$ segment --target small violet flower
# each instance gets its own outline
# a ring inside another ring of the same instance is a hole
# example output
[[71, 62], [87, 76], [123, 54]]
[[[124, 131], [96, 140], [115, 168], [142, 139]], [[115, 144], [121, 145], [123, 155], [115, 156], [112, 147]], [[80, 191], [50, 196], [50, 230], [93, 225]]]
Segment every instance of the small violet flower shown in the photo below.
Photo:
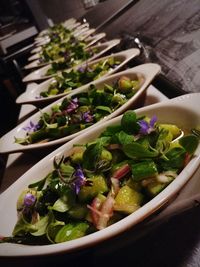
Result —
[[72, 99], [67, 107], [66, 111], [68, 112], [66, 113], [70, 113], [77, 109], [79, 105], [78, 103], [78, 99], [77, 98], [73, 98], [75, 99]]
[[151, 119], [149, 123], [147, 121], [143, 120], [141, 120], [138, 122], [140, 126], [140, 129], [139, 134], [143, 135], [147, 135], [154, 131], [154, 126], [157, 120], [157, 117], [154, 115]]
[[36, 200], [36, 196], [32, 195], [34, 194], [28, 193], [27, 193], [24, 198], [24, 205], [25, 207], [29, 207], [33, 206]]
[[81, 73], [88, 72], [93, 72], [93, 69], [90, 68], [87, 63], [81, 66], [76, 70], [79, 70], [77, 71]]
[[83, 73], [85, 72], [85, 67], [82, 66], [78, 68], [78, 72]]
[[38, 124], [34, 124], [31, 120], [29, 124], [29, 125], [23, 128], [23, 130], [25, 130], [27, 132], [34, 132], [38, 130], [39, 128], [39, 124], [37, 123]]
[[79, 166], [76, 170], [73, 175], [74, 176], [74, 180], [73, 184], [76, 194], [78, 194], [82, 186], [85, 185], [86, 181], [86, 179], [83, 172], [82, 168]]
[[82, 115], [82, 119], [86, 122], [88, 122], [88, 123], [93, 121], [93, 114], [92, 116], [88, 110], [86, 113], [85, 111]]

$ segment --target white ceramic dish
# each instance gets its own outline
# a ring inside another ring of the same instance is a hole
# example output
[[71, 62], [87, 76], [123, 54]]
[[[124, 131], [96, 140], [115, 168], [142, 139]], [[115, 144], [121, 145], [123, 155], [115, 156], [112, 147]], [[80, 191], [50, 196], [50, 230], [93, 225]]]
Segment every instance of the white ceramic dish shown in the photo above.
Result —
[[[65, 24], [67, 23], [63, 23], [63, 26], [72, 31], [74, 31], [74, 34], [77, 36], [89, 28], [89, 24], [87, 23], [82, 24], [79, 22], [75, 22], [77, 23], [72, 23], [68, 25]], [[42, 35], [39, 35], [39, 36], [35, 38], [35, 45], [37, 45], [38, 47], [42, 44], [40, 43], [46, 43], [47, 39], [48, 39], [48, 35], [49, 31], [48, 30], [44, 30]], [[31, 53], [33, 53], [32, 51]]]
[[41, 45], [40, 47], [37, 47], [30, 51], [32, 52], [29, 53], [34, 54], [39, 53], [42, 49]]
[[83, 41], [89, 37], [89, 36], [94, 34], [96, 30], [97, 29], [91, 28], [93, 29], [88, 29], [83, 31], [83, 29], [79, 34], [79, 32], [74, 36], [76, 37], [81, 41]]
[[35, 40], [34, 45], [37, 46], [43, 45], [47, 43], [45, 42], [49, 42], [49, 38], [48, 34], [46, 35], [45, 35], [41, 37], [37, 37]]
[[[74, 38], [75, 36], [78, 40], [83, 41], [89, 37], [90, 35], [94, 34], [95, 30], [96, 29], [88, 29], [87, 27], [83, 27], [85, 28], [77, 29], [74, 32]], [[50, 42], [50, 38], [47, 36], [41, 38], [35, 42], [36, 48], [35, 48], [31, 51], [38, 51], [39, 49], [39, 53], [41, 51], [41, 47], [49, 43]], [[28, 58], [28, 61], [32, 61], [40, 58], [40, 54], [38, 53], [33, 54], [33, 55]], [[67, 41], [63, 40], [63, 43]]]
[[[50, 142], [25, 145], [14, 143], [14, 137], [19, 138], [24, 138], [26, 132], [22, 129], [29, 125], [31, 120], [35, 125], [39, 120], [41, 116], [41, 112], [44, 113], [51, 113], [51, 109], [53, 105], [57, 104], [61, 104], [64, 98], [68, 98], [76, 95], [81, 92], [88, 91], [88, 85], [86, 85], [77, 90], [76, 90], [67, 96], [56, 101], [52, 103], [35, 114], [27, 119], [5, 135], [0, 139], [0, 153], [6, 153], [36, 149], [47, 147], [63, 143], [75, 137], [81, 133], [79, 132], [75, 133], [56, 140], [50, 141]], [[137, 104], [137, 100], [139, 100], [143, 95], [148, 86], [154, 78], [160, 71], [161, 69], [159, 65], [151, 63], [147, 64], [144, 64], [118, 73], [98, 81], [92, 82], [97, 88], [101, 87], [104, 83], [111, 85], [124, 75], [134, 80], [135, 75], [142, 78], [143, 82], [140, 88], [134, 96], [127, 101], [127, 102], [112, 113], [93, 125], [80, 132], [88, 131], [89, 128], [95, 127], [99, 124], [104, 122], [108, 120], [121, 114], [130, 107], [132, 107]]]
[[[48, 90], [49, 85], [50, 85], [54, 78], [52, 78], [36, 86], [31, 90], [23, 93], [16, 99], [16, 103], [20, 104], [29, 103], [36, 104], [52, 102], [54, 100], [66, 95], [66, 93], [64, 93], [44, 98], [37, 98], [40, 94], [40, 92]], [[76, 69], [81, 67], [79, 66], [85, 66], [85, 64], [89, 66], [91, 66], [99, 62], [108, 58], [113, 57], [121, 62], [117, 67], [112, 70], [112, 71], [108, 72], [99, 79], [101, 79], [116, 72], [132, 59], [138, 55], [139, 55], [140, 51], [141, 50], [133, 48], [131, 49], [126, 50], [116, 53], [103, 57], [97, 59], [88, 63], [85, 63], [84, 63], [78, 66], [74, 67]]]
[[93, 45], [102, 39], [106, 37], [106, 33], [102, 32], [103, 33], [98, 33], [94, 35], [87, 37], [85, 40], [87, 44], [86, 48], [87, 47], [88, 47]]
[[77, 20], [76, 19], [72, 17], [73, 18], [70, 18], [66, 20], [63, 22], [62, 21], [63, 26], [67, 27], [71, 25], [73, 25], [77, 23]]
[[67, 28], [69, 28], [77, 24], [79, 25], [82, 23], [78, 22], [77, 21], [75, 18], [71, 18], [69, 19], [68, 19], [63, 22], [62, 23], [63, 26]]
[[[120, 40], [121, 39], [114, 39], [106, 42], [91, 46], [87, 47], [86, 50], [92, 48], [99, 48], [100, 52], [93, 56], [90, 60], [94, 59], [102, 55], [109, 50], [115, 46], [119, 44]], [[41, 64], [42, 65], [39, 60], [34, 60], [36, 61], [33, 61], [29, 64], [24, 67], [24, 69], [29, 70], [39, 68], [41, 68]], [[50, 64], [54, 62], [47, 62], [49, 63], [44, 63], [46, 67], [47, 65], [48, 67], [49, 68], [45, 68], [45, 70], [50, 68]], [[44, 75], [42, 71], [41, 77], [42, 76]], [[45, 71], [44, 73], [46, 73]]]
[[87, 43], [86, 48], [87, 48], [94, 45], [94, 44], [98, 44], [99, 41], [106, 37], [106, 33], [102, 32], [103, 33], [99, 33], [92, 35], [89, 36], [85, 39], [83, 40]]
[[42, 30], [34, 39], [36, 42], [39, 38], [43, 37], [48, 34], [49, 30], [49, 28]]
[[[39, 54], [37, 53], [33, 55], [38, 59], [36, 59], [33, 61], [32, 61], [26, 65], [25, 64], [24, 69], [40, 68], [41, 67], [49, 64], [49, 62], [45, 62], [41, 63], [39, 60]], [[87, 44], [85, 48], [91, 47], [92, 46], [97, 43], [100, 44], [98, 43], [101, 39], [105, 38], [106, 34], [104, 33], [101, 33], [97, 34], [88, 39], [89, 38], [86, 38]], [[41, 50], [41, 47], [36, 47], [40, 49], [39, 50], [38, 52], [42, 51]]]
[[40, 38], [36, 41], [35, 42], [34, 44], [36, 47], [40, 47], [49, 43], [50, 41], [50, 39], [48, 35], [45, 36]]
[[40, 58], [40, 53], [36, 53], [34, 54], [28, 58], [28, 61], [33, 61]]
[[33, 61], [24, 66], [24, 69], [28, 70], [40, 68], [44, 66], [51, 64], [48, 62], [41, 63], [39, 59], [37, 59]]
[[[81, 238], [62, 243], [42, 246], [33, 246], [5, 243], [0, 245], [0, 256], [25, 256], [48, 255], [63, 253], [67, 253], [93, 246], [107, 239], [109, 239], [129, 229], [154, 213], [173, 198], [189, 180], [200, 164], [200, 146], [199, 144], [194, 156], [188, 164], [172, 183], [168, 185], [165, 189], [150, 201], [130, 215], [116, 223], [104, 229]], [[47, 175], [53, 168], [53, 160], [55, 157], [68, 156], [74, 144], [83, 144], [94, 140], [107, 126], [119, 124], [122, 116], [119, 117], [112, 119], [81, 135], [60, 147], [42, 160], [30, 169], [5, 191], [0, 195], [0, 214], [1, 218], [0, 223], [0, 234], [4, 236], [9, 236], [12, 232], [14, 226], [17, 220], [16, 203], [19, 195], [22, 190], [26, 188], [29, 184], [39, 180]], [[159, 122], [166, 123], [173, 123], [190, 129], [200, 124], [200, 111], [199, 107], [200, 97], [200, 93], [194, 93], [179, 97], [160, 103], [136, 110], [137, 115], [149, 115], [147, 116], [157, 115]]]
[[79, 23], [79, 25], [74, 28], [74, 33], [76, 30], [80, 30], [84, 28], [89, 29], [89, 23], [81, 23], [83, 24]]
[[[95, 49], [97, 48], [99, 52], [93, 55], [91, 58], [87, 59], [87, 62], [91, 61], [101, 56], [114, 47], [120, 43], [120, 39], [113, 39], [113, 40], [103, 43], [87, 48], [86, 50]], [[49, 64], [32, 72], [26, 76], [25, 76], [23, 81], [27, 82], [26, 81], [27, 77], [30, 77], [31, 75], [31, 81], [35, 76], [34, 80], [45, 80], [50, 78], [55, 75], [48, 75], [47, 77], [46, 73], [52, 66], [52, 64]], [[30, 69], [38, 67], [37, 62], [34, 61], [26, 67], [24, 68], [26, 69]], [[35, 63], [37, 64], [34, 64]]]
[[82, 36], [83, 34], [83, 36], [87, 33], [89, 34], [88, 37], [91, 33], [92, 35], [95, 31], [95, 29], [89, 29], [89, 28], [86, 23], [85, 26], [83, 23], [80, 27], [76, 28], [73, 32], [74, 36], [78, 38], [78, 40], [80, 35]]
[[80, 22], [77, 22], [73, 23], [66, 25], [66, 23], [63, 24], [63, 27], [64, 25], [67, 29], [72, 30], [76, 29], [76, 28], [81, 26], [81, 23]]
[[[82, 27], [80, 29], [83, 27], [87, 26], [87, 24], [82, 24], [79, 22], [74, 21], [76, 20], [72, 21], [74, 20], [68, 20], [70, 21], [65, 21], [65, 22], [61, 24], [66, 28], [73, 31], [73, 30], [75, 31], [78, 27]], [[45, 29], [47, 30], [43, 30], [35, 39], [35, 45], [40, 46], [42, 42], [43, 43], [46, 39], [47, 37], [48, 39], [49, 29]], [[83, 25], [85, 26], [82, 26]]]
[[[66, 27], [66, 28], [73, 27], [78, 23], [78, 27], [81, 23], [77, 22], [75, 18], [71, 18], [69, 19], [65, 20], [67, 21], [62, 22], [62, 25]], [[49, 30], [50, 29], [46, 29], [44, 30], [43, 30], [39, 33], [35, 39], [36, 40], [40, 37], [42, 37], [47, 34], [48, 34]]]

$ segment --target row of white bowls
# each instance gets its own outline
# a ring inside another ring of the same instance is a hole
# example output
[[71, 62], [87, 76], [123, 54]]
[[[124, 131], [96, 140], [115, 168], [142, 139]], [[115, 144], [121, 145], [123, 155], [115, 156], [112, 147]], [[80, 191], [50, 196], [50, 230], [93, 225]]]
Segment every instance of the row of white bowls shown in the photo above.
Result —
[[[161, 70], [160, 65], [149, 63], [132, 68], [107, 76], [93, 82], [98, 89], [103, 83], [111, 84], [122, 76], [126, 76], [132, 79], [135, 75], [144, 77], [144, 82], [138, 91], [128, 102], [111, 114], [92, 126], [78, 133], [49, 142], [41, 144], [34, 144], [25, 146], [14, 143], [14, 136], [18, 138], [25, 136], [23, 128], [30, 124], [31, 120], [34, 124], [39, 120], [41, 113], [38, 112], [23, 122], [0, 139], [0, 153], [10, 153], [35, 149], [39, 149], [53, 145], [58, 144], [62, 145], [31, 168], [6, 190], [0, 196], [0, 235], [5, 236], [10, 236], [17, 219], [16, 203], [20, 192], [30, 184], [46, 176], [53, 168], [53, 162], [55, 157], [67, 156], [75, 144], [84, 144], [92, 141], [100, 135], [108, 126], [120, 124], [121, 118], [125, 110], [134, 108], [134, 106], [155, 77]], [[39, 246], [32, 246], [6, 243], [0, 244], [0, 256], [29, 256], [54, 254], [66, 252], [67, 253], [89, 247], [115, 236], [129, 229], [149, 216], [159, 209], [178, 193], [181, 189], [191, 177], [200, 164], [200, 146], [198, 146], [194, 156], [189, 163], [173, 182], [169, 185], [159, 194], [139, 209], [122, 220], [102, 230], [78, 239], [58, 244]], [[138, 115], [146, 115], [150, 117], [157, 114], [158, 122], [167, 123], [172, 123], [188, 129], [194, 128], [200, 125], [200, 111], [199, 107], [200, 97], [200, 93], [193, 93], [135, 110]], [[36, 96], [50, 84], [51, 78], [23, 94], [17, 99], [17, 103], [22, 104], [26, 103], [39, 104], [37, 101], [49, 101], [45, 100], [36, 100]], [[135, 49], [130, 49], [111, 55], [121, 60], [121, 65], [113, 71], [117, 71], [131, 59], [139, 54], [139, 50]], [[55, 102], [56, 97], [49, 98], [51, 103], [42, 110], [42, 112], [50, 112], [53, 104], [60, 103], [66, 97], [74, 96], [78, 93], [88, 91], [89, 84], [75, 90], [70, 95], [58, 95], [59, 99]], [[72, 25], [77, 22], [73, 20], [68, 25]], [[42, 36], [39, 36], [37, 42], [41, 41]]]

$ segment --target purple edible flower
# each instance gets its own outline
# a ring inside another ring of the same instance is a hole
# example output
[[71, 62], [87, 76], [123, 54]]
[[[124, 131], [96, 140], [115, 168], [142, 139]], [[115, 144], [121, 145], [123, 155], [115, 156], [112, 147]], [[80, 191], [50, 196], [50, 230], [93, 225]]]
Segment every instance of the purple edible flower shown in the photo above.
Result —
[[87, 63], [83, 65], [78, 68], [77, 71], [83, 73], [87, 71], [88, 72], [93, 72], [93, 69], [90, 68]]
[[73, 175], [74, 176], [74, 180], [73, 184], [76, 194], [78, 194], [82, 186], [85, 185], [86, 181], [86, 179], [83, 172], [82, 168], [79, 166], [76, 170]]
[[24, 205], [25, 207], [29, 207], [33, 206], [36, 200], [36, 196], [32, 195], [31, 193], [27, 193], [24, 198]]
[[78, 106], [78, 100], [79, 99], [75, 98], [73, 99], [72, 99], [67, 107], [66, 111], [69, 113], [75, 110]]
[[85, 67], [84, 66], [80, 66], [78, 69], [78, 72], [83, 73], [85, 72]]
[[149, 123], [147, 121], [143, 120], [142, 120], [138, 122], [140, 126], [140, 129], [139, 134], [143, 135], [147, 135], [154, 131], [154, 126], [157, 120], [157, 117], [154, 115], [151, 119]]
[[27, 132], [34, 132], [38, 130], [39, 128], [39, 124], [38, 123], [34, 124], [31, 120], [29, 124], [29, 125], [23, 128], [23, 130], [25, 130]]
[[88, 112], [84, 112], [82, 116], [82, 118], [85, 122], [89, 122], [88, 123], [93, 121], [93, 115], [90, 114], [90, 111], [86, 111]]
[[76, 98], [72, 99], [67, 107], [66, 111], [68, 112], [66, 113], [70, 113], [77, 109], [79, 105], [78, 104], [78, 100], [79, 99]]

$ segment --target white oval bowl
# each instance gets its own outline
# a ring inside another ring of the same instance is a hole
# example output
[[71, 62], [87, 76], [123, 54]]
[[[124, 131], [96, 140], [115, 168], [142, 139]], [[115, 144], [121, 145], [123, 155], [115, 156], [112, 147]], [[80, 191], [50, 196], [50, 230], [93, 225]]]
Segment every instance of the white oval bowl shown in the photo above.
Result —
[[[21, 104], [27, 103], [31, 103], [35, 105], [42, 103], [47, 103], [52, 102], [57, 99], [67, 94], [67, 93], [58, 94], [53, 96], [51, 96], [44, 98], [38, 98], [38, 97], [42, 91], [46, 91], [53, 80], [55, 78], [52, 78], [36, 86], [31, 90], [30, 91], [26, 91], [19, 96], [16, 100], [16, 103]], [[83, 66], [86, 64], [90, 67], [91, 66], [103, 60], [105, 60], [111, 57], [113, 57], [117, 60], [121, 61], [121, 63], [115, 68], [109, 72], [106, 73], [97, 80], [99, 80], [103, 79], [103, 78], [116, 72], [126, 64], [132, 59], [140, 54], [140, 50], [136, 48], [132, 48], [132, 49], [125, 50], [120, 52], [111, 54], [107, 56], [99, 58], [95, 60], [88, 63], [87, 64], [86, 62], [75, 67], [73, 68], [75, 69], [80, 68], [78, 67]], [[72, 90], [74, 91], [78, 89], [79, 88]], [[81, 87], [83, 86], [79, 87], [80, 88], [83, 88]]]
[[25, 134], [23, 128], [27, 127], [30, 123], [30, 121], [36, 124], [39, 120], [41, 116], [41, 112], [44, 113], [51, 113], [51, 109], [53, 105], [62, 103], [63, 99], [66, 98], [75, 97], [77, 93], [88, 91], [89, 86], [88, 85], [81, 87], [70, 94], [52, 103], [27, 119], [20, 124], [12, 130], [3, 136], [0, 140], [0, 153], [9, 153], [13, 152], [30, 150], [48, 147], [54, 145], [61, 144], [72, 139], [85, 131], [87, 131], [94, 127], [112, 118], [121, 114], [130, 107], [137, 104], [137, 102], [144, 93], [148, 86], [154, 78], [161, 70], [160, 66], [156, 64], [151, 63], [147, 63], [118, 73], [98, 81], [92, 82], [97, 88], [101, 87], [104, 83], [112, 85], [115, 82], [122, 76], [126, 76], [132, 79], [136, 76], [135, 75], [141, 76], [144, 81], [140, 88], [133, 97], [129, 99], [126, 103], [104, 118], [91, 126], [83, 130], [73, 134], [51, 141], [44, 143], [39, 143], [35, 144], [25, 145], [18, 144], [14, 142], [14, 137], [19, 138], [24, 138]]
[[86, 48], [87, 47], [91, 46], [95, 44], [101, 40], [106, 37], [106, 33], [104, 32], [100, 33], [98, 33], [94, 35], [88, 37], [84, 40], [87, 42]]
[[[188, 164], [172, 183], [167, 186], [163, 191], [143, 206], [130, 215], [116, 223], [104, 229], [81, 238], [70, 241], [57, 244], [39, 246], [35, 246], [4, 243], [0, 245], [0, 256], [22, 256], [49, 255], [60, 253], [67, 253], [95, 245], [105, 240], [113, 237], [129, 229], [154, 213], [175, 196], [188, 181], [200, 164], [200, 146], [199, 144], [194, 156]], [[79, 136], [60, 147], [43, 159], [29, 170], [5, 191], [0, 196], [0, 214], [1, 218], [0, 223], [0, 234], [4, 236], [8, 236], [10, 235], [17, 220], [16, 204], [18, 197], [22, 190], [26, 188], [29, 184], [39, 180], [46, 176], [53, 168], [53, 161], [55, 157], [68, 156], [74, 144], [83, 144], [91, 141], [98, 137], [101, 132], [106, 129], [107, 126], [119, 124], [121, 120], [121, 116], [119, 116], [98, 126], [95, 128]], [[200, 111], [199, 107], [200, 97], [200, 93], [194, 93], [179, 97], [160, 103], [136, 110], [137, 115], [146, 115], [148, 116], [157, 115], [158, 119], [158, 122], [167, 123], [174, 123], [185, 128], [193, 128], [200, 124]]]
[[[77, 27], [82, 23], [78, 22], [77, 22], [75, 18], [71, 18], [69, 19], [68, 19], [63, 22], [62, 21], [62, 25], [67, 28], [69, 28], [74, 27], [74, 25], [78, 24]], [[43, 37], [43, 35], [48, 34], [49, 30], [50, 29], [45, 29], [41, 31], [35, 38], [36, 41], [38, 38]]]
[[[72, 32], [74, 33], [74, 37], [78, 39], [79, 41], [83, 41], [89, 37], [90, 35], [94, 34], [95, 30], [94, 28], [90, 29], [86, 27], [82, 28], [79, 29], [77, 28]], [[50, 41], [50, 39], [48, 35], [43, 37], [42, 37], [38, 39], [35, 43], [36, 48], [38, 48], [42, 46], [47, 45]], [[28, 61], [32, 61], [39, 58], [41, 56], [38, 54], [34, 54], [28, 58]], [[65, 40], [61, 41], [64, 42], [65, 42]]]
[[[73, 31], [76, 36], [83, 33], [85, 31], [89, 29], [89, 24], [87, 23], [81, 24], [80, 22], [76, 22], [76, 23], [71, 24], [67, 26], [66, 23], [62, 23], [62, 25], [68, 29]], [[48, 37], [49, 30], [46, 30], [42, 32], [43, 37], [39, 35], [39, 36], [35, 38], [35, 44], [38, 46], [30, 52], [33, 54], [36, 52], [39, 52], [41, 49], [41, 43], [44, 43]]]
[[[37, 72], [35, 72], [36, 70], [31, 73], [31, 74], [33, 78], [35, 74], [35, 79], [39, 80], [43, 80], [49, 78], [50, 76], [45, 76], [47, 70], [51, 68], [51, 65], [54, 61], [42, 64], [45, 65], [45, 66], [41, 68], [41, 64], [39, 60], [36, 60], [32, 62], [23, 68], [28, 70], [31, 69], [37, 69]], [[86, 48], [86, 51], [90, 49], [98, 48], [99, 50], [99, 52], [95, 54], [90, 58], [87, 59], [87, 63], [89, 61], [91, 61], [101, 56], [120, 43], [121, 40], [119, 39], [114, 39], [103, 43]], [[57, 61], [56, 59], [55, 62]], [[28, 75], [30, 75], [29, 73]], [[50, 75], [52, 76], [54, 75]], [[26, 78], [25, 76], [24, 78]]]
[[[81, 24], [80, 22], [76, 22], [74, 23], [68, 24], [68, 25], [65, 23], [62, 25], [69, 30], [72, 30], [70, 31], [77, 33], [75, 34], [80, 34], [78, 33], [83, 31], [81, 30], [85, 28], [88, 29], [88, 25], [87, 23]], [[34, 43], [36, 47], [39, 47], [46, 44], [50, 41], [48, 33], [49, 33], [49, 30], [45, 30], [44, 32], [43, 30], [43, 36], [38, 36], [35, 38], [35, 42]]]
[[[87, 44], [85, 48], [87, 48], [97, 43], [102, 39], [106, 37], [106, 34], [104, 33], [100, 33], [98, 34], [97, 34], [93, 36], [92, 35], [90, 39], [87, 38]], [[49, 64], [49, 62], [44, 62], [42, 63], [38, 60], [40, 59], [37, 59], [33, 61], [24, 66], [24, 69], [29, 69], [41, 67]], [[41, 46], [40, 49], [38, 52], [42, 51], [41, 50]]]

